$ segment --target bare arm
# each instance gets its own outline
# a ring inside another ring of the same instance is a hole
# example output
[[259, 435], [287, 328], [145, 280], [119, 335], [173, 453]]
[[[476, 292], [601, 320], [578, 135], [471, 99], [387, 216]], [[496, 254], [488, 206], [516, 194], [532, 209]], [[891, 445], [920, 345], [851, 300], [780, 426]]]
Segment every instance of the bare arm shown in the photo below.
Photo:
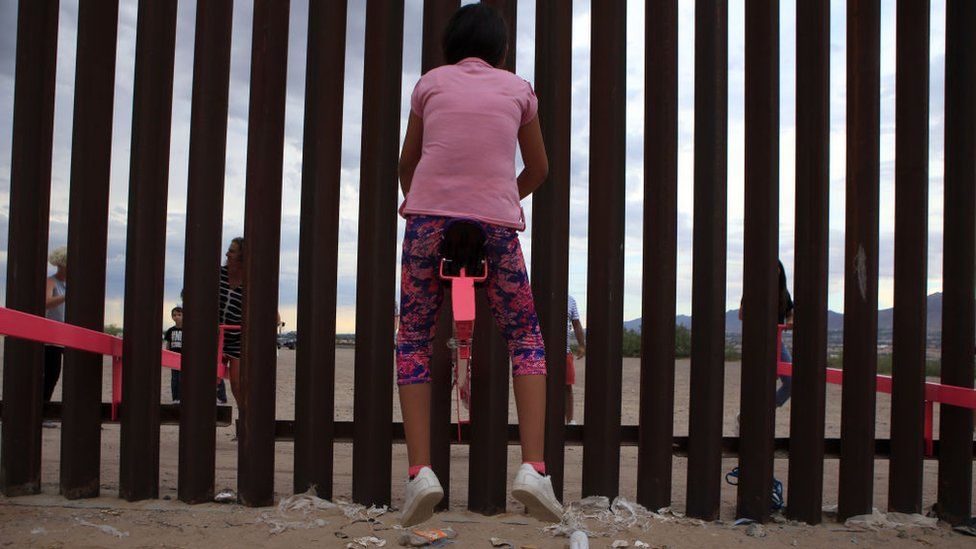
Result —
[[520, 128], [518, 134], [518, 139], [522, 157], [525, 167], [518, 176], [517, 180], [520, 199], [525, 198], [537, 189], [545, 180], [548, 174], [548, 162], [538, 115]]
[[576, 355], [576, 358], [583, 358], [586, 352], [585, 347], [585, 337], [583, 328], [579, 320], [575, 318], [572, 322], [574, 333], [578, 343], [578, 347]]
[[411, 111], [408, 121], [407, 131], [404, 140], [398, 167], [398, 172], [401, 190], [405, 197], [409, 192], [411, 187], [413, 175], [421, 157], [423, 138], [423, 119]]
[[46, 281], [45, 306], [46, 309], [51, 309], [65, 303], [65, 295], [58, 296], [54, 296], [55, 284], [52, 279], [48, 278]]

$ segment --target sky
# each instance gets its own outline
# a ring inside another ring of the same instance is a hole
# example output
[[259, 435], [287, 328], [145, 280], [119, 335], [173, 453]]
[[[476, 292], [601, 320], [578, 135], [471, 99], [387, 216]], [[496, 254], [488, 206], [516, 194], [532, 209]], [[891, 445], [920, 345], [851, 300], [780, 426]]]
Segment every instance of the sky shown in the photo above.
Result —
[[[354, 332], [365, 0], [349, 0], [347, 31], [339, 254], [337, 332]], [[307, 11], [309, 0], [291, 0], [283, 176], [279, 307], [287, 329], [295, 326], [296, 312]], [[106, 323], [122, 324], [124, 276], [137, 0], [120, 0], [106, 286]], [[182, 285], [188, 150], [196, 1], [183, 0], [178, 9], [166, 238], [164, 312], [177, 303]], [[627, 126], [624, 320], [640, 317], [643, 195], [644, 1], [629, 0], [627, 18]], [[571, 184], [569, 291], [576, 297], [585, 325], [589, 130], [590, 0], [573, 1]], [[846, 64], [846, 1], [831, 0], [829, 308], [843, 311]], [[744, 142], [743, 104], [744, 68], [744, 0], [729, 0], [728, 246], [727, 309], [736, 307], [742, 292]], [[691, 309], [693, 206], [694, 0], [679, 0], [678, 314], [689, 314]], [[224, 244], [243, 233], [252, 0], [237, 0], [234, 8], [223, 230]], [[895, 0], [881, 0], [879, 308], [893, 305], [895, 94]], [[78, 0], [60, 0], [49, 248], [66, 245]], [[945, 0], [932, 0], [931, 20], [929, 241], [928, 294], [942, 289]], [[793, 275], [795, 148], [795, 8], [797, 0], [780, 2], [780, 256], [791, 279]], [[0, 296], [5, 300], [17, 11], [17, 0], [0, 0], [0, 278]], [[406, 0], [401, 99], [401, 140], [406, 127], [411, 89], [419, 77], [423, 0]], [[534, 82], [535, 0], [520, 0], [517, 17], [517, 74]], [[530, 227], [521, 237], [527, 263], [531, 265], [531, 198], [524, 205]]]

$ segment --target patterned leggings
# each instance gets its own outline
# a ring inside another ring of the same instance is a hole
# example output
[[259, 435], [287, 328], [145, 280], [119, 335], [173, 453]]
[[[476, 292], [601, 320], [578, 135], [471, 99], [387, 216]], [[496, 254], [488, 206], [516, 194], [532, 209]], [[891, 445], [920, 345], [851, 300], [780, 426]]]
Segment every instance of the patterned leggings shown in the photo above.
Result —
[[[437, 315], [443, 300], [445, 283], [439, 278], [440, 247], [446, 227], [452, 218], [429, 216], [410, 216], [407, 221], [402, 253], [400, 324], [397, 340], [396, 364], [398, 385], [430, 382], [429, 364], [432, 352]], [[507, 342], [513, 365], [512, 376], [546, 374], [545, 351], [519, 240], [514, 229], [487, 224], [483, 224], [486, 233], [485, 254], [488, 264], [487, 293], [492, 314], [499, 329]]]

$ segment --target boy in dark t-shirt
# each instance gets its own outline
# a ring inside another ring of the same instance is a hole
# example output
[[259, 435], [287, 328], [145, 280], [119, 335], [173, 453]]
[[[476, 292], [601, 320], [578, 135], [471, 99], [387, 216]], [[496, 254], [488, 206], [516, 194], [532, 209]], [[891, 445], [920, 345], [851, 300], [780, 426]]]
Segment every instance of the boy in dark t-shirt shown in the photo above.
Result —
[[[165, 332], [164, 339], [166, 343], [166, 349], [177, 353], [181, 353], [182, 347], [182, 331], [183, 311], [181, 307], [177, 306], [171, 310], [171, 316], [175, 325], [171, 327]], [[171, 370], [171, 390], [172, 400], [175, 404], [180, 402], [180, 370]]]

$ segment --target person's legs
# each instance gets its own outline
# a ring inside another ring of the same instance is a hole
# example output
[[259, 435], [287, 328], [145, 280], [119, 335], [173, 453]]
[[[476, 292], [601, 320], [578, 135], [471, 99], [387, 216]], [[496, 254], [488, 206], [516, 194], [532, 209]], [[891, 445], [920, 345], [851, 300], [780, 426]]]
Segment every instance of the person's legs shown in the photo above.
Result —
[[228, 363], [228, 367], [231, 389], [232, 394], [238, 407], [239, 415], [242, 415], [245, 408], [246, 407], [245, 398], [241, 385], [240, 376], [240, 358], [229, 358]]
[[568, 424], [574, 422], [574, 402], [573, 385], [566, 385], [565, 390], [565, 422]]
[[397, 336], [396, 366], [398, 387], [408, 453], [408, 463], [413, 468], [430, 464], [430, 374], [429, 367], [438, 312], [443, 301], [443, 291], [438, 274], [439, 260], [439, 249], [447, 219], [418, 216], [408, 219], [402, 251], [400, 321]]
[[[779, 376], [781, 384], [775, 395], [777, 407], [782, 407], [790, 398], [791, 394], [792, 376]], [[780, 361], [792, 363], [792, 359], [784, 341], [781, 346], [781, 354]]]
[[572, 353], [567, 353], [566, 363], [565, 396], [565, 408], [564, 412], [565, 420], [567, 424], [573, 423], [574, 417], [574, 401], [573, 386], [575, 382], [575, 372], [574, 357]]
[[61, 373], [63, 348], [56, 346], [45, 346], [45, 356], [43, 382], [43, 402], [50, 402], [59, 379]]
[[491, 226], [487, 229], [486, 253], [489, 263], [489, 274], [487, 282], [487, 293], [493, 316], [498, 327], [507, 342], [513, 365], [512, 371], [519, 425], [523, 462], [543, 462], [546, 400], [546, 373], [545, 350], [523, 257], [515, 230]]
[[218, 403], [223, 404], [227, 404], [227, 399], [226, 384], [224, 379], [220, 379], [216, 385], [216, 396]]
[[171, 393], [172, 401], [176, 402], [180, 401], [180, 392], [179, 388], [180, 378], [180, 371], [176, 370], [171, 370]]

